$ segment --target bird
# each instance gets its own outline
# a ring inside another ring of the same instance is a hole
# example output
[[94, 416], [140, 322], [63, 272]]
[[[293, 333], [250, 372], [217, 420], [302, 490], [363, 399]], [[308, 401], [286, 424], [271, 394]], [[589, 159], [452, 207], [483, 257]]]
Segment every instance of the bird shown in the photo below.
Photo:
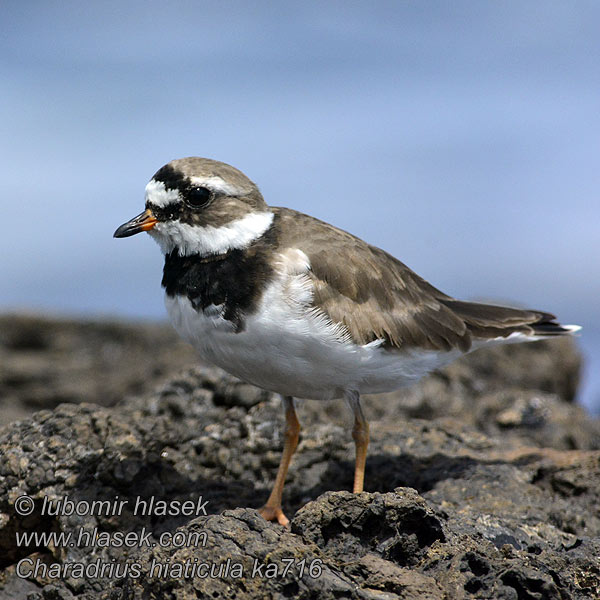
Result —
[[344, 397], [353, 414], [352, 436], [355, 446], [354, 493], [362, 493], [370, 429], [361, 406], [360, 395], [390, 392], [413, 384], [428, 373], [473, 350], [496, 344], [538, 340], [576, 333], [580, 326], [559, 324], [552, 313], [457, 300], [434, 287], [391, 254], [321, 220], [289, 208], [268, 206], [255, 183], [233, 166], [209, 158], [189, 157], [170, 161], [156, 172], [145, 187], [145, 210], [116, 229], [113, 237], [124, 238], [146, 231], [159, 245], [165, 257], [162, 279], [167, 312], [176, 331], [198, 351], [200, 358], [253, 385], [281, 395], [285, 414], [284, 448], [272, 491], [259, 512], [265, 519], [287, 526], [289, 521], [282, 509], [282, 493], [290, 462], [298, 444], [300, 427], [296, 412], [297, 399], [327, 400]]

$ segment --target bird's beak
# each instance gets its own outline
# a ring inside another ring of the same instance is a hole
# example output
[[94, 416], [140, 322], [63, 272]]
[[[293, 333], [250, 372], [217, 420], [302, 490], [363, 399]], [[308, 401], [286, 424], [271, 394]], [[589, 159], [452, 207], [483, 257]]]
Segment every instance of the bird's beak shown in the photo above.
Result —
[[118, 238], [123, 238], [131, 236], [144, 231], [148, 231], [154, 227], [158, 221], [157, 220], [149, 209], [146, 209], [145, 211], [123, 224], [114, 232], [113, 237]]

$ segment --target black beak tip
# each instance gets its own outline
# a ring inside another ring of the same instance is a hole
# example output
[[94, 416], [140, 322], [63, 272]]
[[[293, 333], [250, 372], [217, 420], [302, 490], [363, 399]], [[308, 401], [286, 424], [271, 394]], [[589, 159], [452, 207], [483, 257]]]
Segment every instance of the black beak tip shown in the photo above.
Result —
[[119, 238], [126, 237], [130, 237], [143, 230], [138, 227], [130, 222], [132, 221], [127, 221], [127, 223], [123, 223], [119, 228], [118, 226], [116, 230], [113, 234], [113, 237]]
[[135, 217], [124, 223], [116, 229], [113, 235], [114, 238], [122, 238], [129, 237], [144, 231], [148, 231], [153, 228], [157, 221], [149, 209], [147, 209]]
[[114, 238], [123, 238], [131, 236], [135, 234], [136, 232], [130, 225], [129, 223], [125, 223], [116, 229], [113, 235]]

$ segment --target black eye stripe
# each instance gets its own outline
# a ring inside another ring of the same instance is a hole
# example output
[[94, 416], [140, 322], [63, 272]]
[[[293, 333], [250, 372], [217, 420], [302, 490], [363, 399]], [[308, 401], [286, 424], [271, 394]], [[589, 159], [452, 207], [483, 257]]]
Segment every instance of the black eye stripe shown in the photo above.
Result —
[[170, 221], [182, 218], [190, 208], [195, 211], [206, 207], [213, 199], [215, 194], [208, 188], [201, 186], [195, 186], [187, 185], [183, 190], [179, 189], [179, 195], [182, 201], [176, 201], [169, 203], [164, 206], [158, 206], [149, 201], [146, 204], [146, 208], [150, 209], [155, 216], [160, 221]]
[[164, 207], [160, 207], [153, 204], [147, 201], [146, 206], [159, 221], [167, 221], [174, 220], [180, 217], [182, 211], [182, 207], [181, 203], [173, 203], [169, 204]]

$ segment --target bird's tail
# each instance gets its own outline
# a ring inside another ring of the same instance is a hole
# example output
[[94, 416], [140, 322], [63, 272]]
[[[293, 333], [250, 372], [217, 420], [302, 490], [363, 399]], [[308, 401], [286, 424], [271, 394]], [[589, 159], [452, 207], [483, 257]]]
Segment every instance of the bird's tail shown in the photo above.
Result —
[[556, 317], [552, 314], [546, 312], [534, 310], [526, 310], [480, 303], [468, 302], [452, 299], [439, 300], [461, 318], [465, 323], [474, 339], [484, 340], [505, 339], [511, 338], [517, 341], [534, 340], [557, 336], [572, 335], [579, 331], [581, 327], [577, 325], [562, 325], [556, 321]]

